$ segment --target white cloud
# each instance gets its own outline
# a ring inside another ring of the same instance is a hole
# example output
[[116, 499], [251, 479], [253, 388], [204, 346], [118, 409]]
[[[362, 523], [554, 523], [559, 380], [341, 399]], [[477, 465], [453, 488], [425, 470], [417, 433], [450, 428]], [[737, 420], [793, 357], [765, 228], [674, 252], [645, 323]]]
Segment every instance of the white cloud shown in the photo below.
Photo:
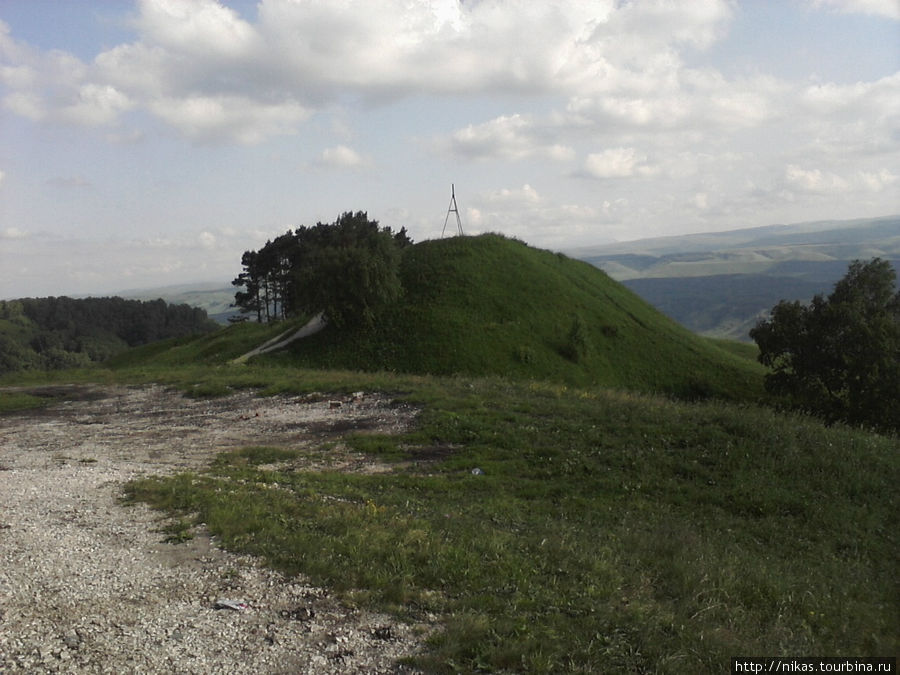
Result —
[[0, 68], [0, 82], [14, 89], [23, 89], [33, 86], [37, 78], [37, 75], [33, 67], [26, 65], [5, 65]]
[[815, 7], [828, 9], [842, 13], [858, 13], [884, 17], [900, 20], [900, 3], [896, 0], [811, 0], [811, 5]]
[[200, 247], [207, 250], [211, 250], [215, 248], [217, 244], [217, 240], [216, 236], [212, 233], [208, 231], [202, 231], [198, 236], [198, 240]]
[[3, 102], [4, 107], [14, 113], [22, 117], [36, 121], [43, 119], [46, 115], [45, 107], [40, 97], [36, 94], [29, 92], [22, 92], [16, 91], [4, 97]]
[[0, 231], [0, 238], [5, 239], [24, 239], [29, 236], [27, 232], [15, 227], [7, 227]]
[[614, 1], [538, 3], [527, 0], [509, 0], [463, 3], [453, 0], [429, 0], [409, 3], [398, 0], [369, 0], [365, 2], [342, 0], [324, 3], [264, 0], [259, 9], [259, 30], [267, 36], [267, 42], [286, 58], [286, 68], [308, 81], [327, 88], [348, 86], [368, 96], [391, 96], [413, 92], [458, 92], [559, 90], [577, 76], [589, 47], [583, 42], [597, 23], [606, 19], [613, 8]]
[[701, 210], [705, 210], [709, 208], [709, 198], [707, 193], [700, 192], [695, 194], [691, 200], [694, 207]]
[[896, 185], [900, 182], [900, 176], [887, 169], [882, 169], [874, 172], [860, 171], [857, 176], [859, 184], [869, 191], [874, 192], [880, 192]]
[[57, 176], [47, 180], [47, 184], [59, 188], [83, 188], [90, 187], [91, 185], [90, 181], [79, 175], [72, 176]]
[[780, 114], [781, 102], [788, 92], [788, 88], [771, 77], [758, 76], [754, 78], [730, 81], [715, 71], [682, 68], [679, 64], [673, 64], [671, 73], [659, 74], [655, 80], [648, 82], [646, 90], [635, 91], [624, 85], [608, 91], [589, 92], [570, 97], [566, 110], [570, 124], [585, 127], [596, 127], [605, 129], [659, 131], [686, 129], [711, 130], [731, 130], [757, 126]]
[[617, 147], [619, 148], [610, 148], [597, 153], [590, 154], [585, 158], [584, 169], [587, 175], [596, 178], [622, 178], [637, 175], [650, 175], [655, 173], [655, 169], [646, 163], [647, 159], [646, 155], [638, 154], [634, 148]]
[[60, 116], [66, 120], [81, 124], [92, 126], [104, 125], [116, 121], [120, 114], [130, 109], [134, 105], [126, 95], [109, 85], [92, 84], [88, 83], [79, 87], [75, 99], [68, 105], [63, 107], [59, 112]]
[[296, 102], [288, 101], [270, 104], [258, 102], [248, 98], [231, 96], [190, 96], [190, 97], [158, 99], [149, 105], [152, 112], [192, 140], [203, 142], [212, 142], [230, 139], [245, 144], [258, 143], [270, 136], [293, 133], [294, 128], [311, 114], [309, 110]]
[[862, 170], [843, 175], [831, 171], [819, 169], [807, 169], [791, 164], [785, 168], [785, 182], [788, 187], [796, 190], [813, 193], [832, 194], [861, 193], [865, 192], [876, 193], [890, 188], [900, 182], [900, 176], [885, 168], [874, 171], [868, 171]]
[[605, 201], [599, 206], [558, 202], [540, 195], [529, 183], [520, 187], [500, 189], [476, 194], [466, 206], [462, 221], [463, 228], [467, 235], [490, 231], [498, 231], [510, 236], [519, 237], [532, 244], [561, 248], [580, 238], [588, 237], [594, 242], [611, 239], [606, 229], [613, 220], [620, 217], [628, 202], [624, 200]]
[[250, 24], [242, 20], [236, 12], [214, 0], [193, 0], [189, 3], [182, 0], [139, 0], [140, 14], [137, 25], [144, 39], [149, 43], [171, 49], [176, 52], [200, 55], [207, 58], [211, 55], [230, 58], [247, 54], [259, 47], [257, 33]]
[[[31, 209], [24, 202], [38, 193], [21, 190], [2, 225], [36, 230], [53, 227], [52, 187], [89, 166], [94, 189], [63, 194], [73, 221], [113, 231], [116, 218], [141, 224], [145, 232], [172, 232], [176, 226], [207, 228], [215, 256], [235, 238], [212, 228], [213, 223], [261, 220], [262, 224], [330, 216], [342, 209], [330, 172], [309, 170], [300, 193], [278, 191], [304, 155], [314, 168], [365, 169], [376, 152], [381, 170], [355, 173], [352, 199], [370, 200], [369, 208], [429, 209], [421, 181], [449, 181], [465, 171], [482, 194], [463, 199], [473, 227], [503, 230], [530, 240], [571, 228], [590, 237], [592, 222], [636, 237], [652, 228], [721, 227], [800, 219], [859, 208], [867, 215], [897, 210], [900, 138], [900, 72], [872, 81], [852, 76], [857, 59], [834, 72], [816, 40], [798, 41], [796, 64], [770, 76], [764, 68], [778, 68], [744, 32], [772, 10], [791, 19], [778, 28], [789, 38], [810, 4], [785, 3], [764, 10], [732, 0], [558, 0], [258, 0], [135, 0], [127, 38], [90, 54], [38, 49], [13, 38], [9, 28], [0, 22], [0, 114], [22, 117], [9, 128], [28, 129], [28, 119], [42, 123], [32, 138], [64, 138], [48, 126], [61, 124], [92, 129], [62, 146], [52, 161], [30, 162], [10, 154], [3, 166], [21, 182], [27, 167], [37, 175], [29, 184], [52, 194]], [[256, 144], [295, 134], [287, 143], [254, 151], [246, 148], [166, 154], [178, 145], [153, 140], [169, 132], [199, 144]], [[254, 171], [253, 195], [216, 200], [216, 189], [239, 190], [234, 166]], [[876, 5], [820, 0], [822, 10], [861, 11]], [[417, 154], [416, 140], [430, 138], [442, 169]], [[804, 56], [820, 71], [792, 81], [777, 73], [802, 73]], [[178, 244], [205, 255], [197, 231]], [[127, 156], [148, 162], [139, 171], [118, 171]], [[858, 60], [892, 60], [876, 45]], [[839, 32], [847, 17], [818, 16]], [[712, 49], [735, 21], [734, 41]], [[83, 163], [64, 162], [75, 147], [84, 148]], [[194, 205], [197, 190], [208, 191], [210, 204]], [[118, 147], [95, 151], [95, 140], [104, 138]], [[158, 251], [172, 243], [164, 239], [143, 245]], [[424, 215], [406, 215], [406, 224], [425, 223]], [[15, 138], [16, 153], [33, 136]], [[146, 178], [143, 193], [128, 183]], [[390, 187], [383, 180], [386, 171], [396, 171]], [[602, 186], [571, 177], [602, 179]]]
[[541, 202], [541, 197], [533, 187], [528, 184], [524, 184], [521, 188], [517, 188], [509, 189], [505, 188], [482, 196], [481, 200], [487, 203], [496, 204], [513, 204], [533, 206]]
[[337, 145], [339, 146], [325, 149], [320, 155], [318, 159], [317, 164], [321, 166], [334, 168], [353, 169], [362, 168], [371, 164], [371, 160], [363, 156], [356, 151], [349, 147], [344, 145]]
[[477, 125], [470, 125], [454, 133], [451, 139], [452, 150], [457, 154], [471, 158], [502, 157], [514, 159], [521, 159], [531, 154], [532, 148], [526, 135], [532, 123], [520, 114], [502, 116], [485, 123]]
[[[195, 140], [234, 139], [248, 144], [293, 131], [316, 108], [347, 93], [374, 99], [433, 93], [554, 93], [569, 95], [592, 90], [612, 95], [611, 113], [637, 118], [660, 117], [660, 104], [671, 110], [672, 96], [663, 103], [632, 98], [632, 93], [677, 89], [678, 49], [685, 45], [703, 48], [719, 38], [733, 15], [728, 0], [696, 0], [688, 4], [658, 0], [622, 4], [614, 1], [538, 3], [527, 0], [489, 0], [467, 4], [452, 0], [337, 0], [325, 3], [290, 0], [262, 0], [252, 24], [214, 0], [140, 0], [133, 25], [138, 37], [133, 43], [112, 46], [88, 64], [65, 52], [41, 53], [11, 39], [7, 27], [0, 35], [5, 63], [0, 74], [9, 91], [6, 108], [31, 119], [57, 119], [88, 125], [112, 124], [130, 110], [147, 110]], [[500, 150], [512, 157], [536, 153], [553, 158], [571, 159], [570, 147], [534, 139], [541, 148], [531, 152], [521, 140], [509, 145], [500, 140]], [[454, 138], [459, 151], [477, 154], [478, 137]]]
[[520, 160], [536, 156], [561, 161], [572, 159], [575, 153], [571, 147], [552, 141], [552, 136], [537, 126], [530, 116], [516, 114], [507, 116], [502, 116], [481, 124], [473, 124], [454, 132], [450, 138], [438, 142], [438, 146], [449, 149], [453, 154], [470, 159], [497, 159]]
[[0, 290], [4, 297], [18, 297], [67, 294], [110, 293], [131, 289], [200, 281], [217, 281], [225, 285], [240, 271], [241, 252], [257, 248], [266, 240], [283, 233], [286, 229], [229, 231], [225, 229], [212, 228], [173, 235], [125, 238], [33, 236], [16, 228], [0, 229], [0, 239], [5, 239], [4, 252], [11, 264], [0, 266]]
[[900, 112], [900, 71], [873, 82], [859, 82], [841, 85], [830, 83], [811, 85], [802, 90], [802, 102], [811, 111], [819, 115], [828, 114], [842, 114], [849, 117], [855, 116], [869, 109], [874, 109], [875, 114], [888, 115], [895, 120]]
[[638, 32], [648, 39], [653, 39], [661, 44], [669, 44], [672, 40], [702, 48], [706, 47], [722, 37], [733, 14], [733, 3], [719, 0], [693, 0], [687, 3], [664, 0], [648, 0], [644, 2], [624, 3], [611, 18], [609, 25], [610, 32], [614, 35], [627, 37]]

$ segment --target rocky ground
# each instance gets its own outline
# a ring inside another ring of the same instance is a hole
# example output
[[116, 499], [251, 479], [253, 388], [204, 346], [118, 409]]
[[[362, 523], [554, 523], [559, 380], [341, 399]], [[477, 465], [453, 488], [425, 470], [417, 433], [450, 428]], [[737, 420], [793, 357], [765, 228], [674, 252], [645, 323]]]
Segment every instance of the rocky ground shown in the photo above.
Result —
[[[119, 501], [124, 483], [132, 478], [202, 467], [218, 452], [246, 445], [305, 445], [354, 428], [394, 433], [408, 426], [416, 411], [375, 395], [358, 395], [337, 401], [321, 397], [257, 397], [246, 391], [215, 400], [189, 399], [159, 386], [136, 388], [82, 385], [63, 389], [66, 402], [49, 408], [0, 417], [0, 673], [64, 672], [69, 673], [409, 673], [395, 661], [420, 649], [429, 625], [407, 626], [390, 617], [349, 608], [301, 578], [286, 578], [261, 566], [257, 560], [224, 552], [203, 534], [184, 544], [162, 543], [161, 516], [143, 505], [123, 506]], [[379, 468], [347, 454], [346, 470], [375, 470]], [[216, 608], [223, 600], [244, 603], [240, 609]]]

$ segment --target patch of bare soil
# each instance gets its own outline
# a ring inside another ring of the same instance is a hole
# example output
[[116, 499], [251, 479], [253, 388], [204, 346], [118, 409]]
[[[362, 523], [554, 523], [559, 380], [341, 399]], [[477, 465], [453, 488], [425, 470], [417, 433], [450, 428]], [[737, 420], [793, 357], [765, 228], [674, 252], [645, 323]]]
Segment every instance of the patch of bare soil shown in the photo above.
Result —
[[[66, 401], [50, 408], [0, 416], [0, 673], [66, 672], [71, 673], [408, 673], [395, 660], [418, 651], [428, 626], [407, 626], [388, 616], [348, 608], [301, 578], [286, 578], [261, 566], [257, 560], [224, 552], [203, 534], [181, 545], [161, 543], [160, 515], [143, 506], [123, 506], [118, 502], [123, 484], [136, 477], [202, 468], [219, 452], [247, 445], [310, 446], [354, 429], [393, 434], [409, 426], [417, 411], [372, 393], [333, 401], [322, 397], [257, 397], [248, 391], [213, 400], [193, 400], [159, 386], [136, 388], [84, 385], [52, 391], [29, 390], [33, 395], [65, 396]], [[347, 453], [342, 465], [349, 470], [381, 471], [377, 465]], [[242, 602], [241, 609], [216, 608], [222, 599]]]

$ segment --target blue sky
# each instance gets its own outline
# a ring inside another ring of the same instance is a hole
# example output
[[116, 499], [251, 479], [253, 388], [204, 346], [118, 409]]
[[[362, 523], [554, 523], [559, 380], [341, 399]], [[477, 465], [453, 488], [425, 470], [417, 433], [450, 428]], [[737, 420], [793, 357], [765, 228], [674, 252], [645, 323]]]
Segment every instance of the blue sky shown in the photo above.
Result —
[[900, 0], [636, 0], [632, 1], [436, 0], [135, 0], [0, 0], [0, 297], [101, 293], [180, 283], [231, 280], [240, 270], [240, 254], [293, 227], [333, 221], [344, 210], [363, 210], [386, 226], [407, 228], [415, 241], [440, 236], [453, 182], [465, 232], [498, 231], [555, 251], [611, 241], [823, 219], [877, 216], [900, 213]]

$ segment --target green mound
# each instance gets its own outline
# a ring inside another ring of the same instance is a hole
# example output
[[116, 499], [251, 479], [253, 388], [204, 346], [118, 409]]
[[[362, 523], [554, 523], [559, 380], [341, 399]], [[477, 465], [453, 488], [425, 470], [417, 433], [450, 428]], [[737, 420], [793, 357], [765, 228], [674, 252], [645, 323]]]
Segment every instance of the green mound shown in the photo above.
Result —
[[383, 314], [373, 330], [349, 332], [332, 328], [293, 344], [283, 352], [259, 358], [291, 366], [391, 371], [434, 375], [494, 375], [556, 381], [579, 386], [596, 385], [667, 393], [688, 398], [720, 397], [743, 399], [761, 394], [762, 369], [756, 364], [682, 328], [594, 266], [496, 235], [425, 241], [404, 250], [401, 271], [404, 295], [400, 302]]

